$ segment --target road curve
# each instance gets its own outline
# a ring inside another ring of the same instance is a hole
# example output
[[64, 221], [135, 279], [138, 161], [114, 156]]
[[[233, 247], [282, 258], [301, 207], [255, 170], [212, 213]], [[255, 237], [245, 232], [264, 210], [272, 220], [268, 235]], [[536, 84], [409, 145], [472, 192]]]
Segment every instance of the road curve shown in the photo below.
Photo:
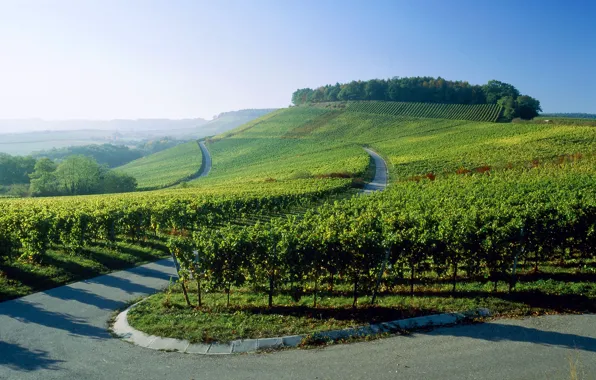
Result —
[[378, 154], [374, 151], [368, 148], [363, 149], [373, 158], [375, 165], [375, 175], [372, 181], [368, 183], [364, 186], [363, 193], [368, 193], [376, 191], [381, 191], [385, 189], [387, 185], [388, 175], [387, 166], [383, 158]]
[[170, 259], [35, 294], [0, 304], [0, 379], [235, 379], [521, 379], [569, 378], [569, 358], [578, 361], [586, 379], [593, 379], [596, 372], [596, 315], [549, 316], [516, 320], [497, 320], [487, 323], [446, 328], [354, 344], [332, 346], [324, 349], [282, 351], [267, 354], [236, 355], [220, 357], [187, 355], [175, 352], [164, 352], [141, 348], [111, 337], [107, 330], [107, 321], [115, 309], [140, 296], [152, 293], [164, 287], [174, 272]]

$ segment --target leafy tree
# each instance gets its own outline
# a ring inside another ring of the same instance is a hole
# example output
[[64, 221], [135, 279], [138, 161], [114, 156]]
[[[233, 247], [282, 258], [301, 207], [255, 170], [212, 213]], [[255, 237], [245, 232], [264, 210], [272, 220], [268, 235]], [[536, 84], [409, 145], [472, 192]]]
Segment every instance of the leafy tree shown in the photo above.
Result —
[[36, 196], [42, 196], [57, 195], [59, 192], [57, 179], [55, 173], [57, 166], [53, 161], [47, 158], [43, 158], [38, 160], [35, 166], [34, 171], [30, 176], [31, 180], [30, 191], [31, 195]]
[[136, 190], [137, 186], [137, 180], [133, 177], [124, 173], [115, 171], [111, 171], [107, 170], [102, 175], [101, 181], [102, 193], [114, 193], [131, 192]]
[[56, 178], [61, 188], [66, 194], [75, 195], [96, 193], [99, 188], [101, 169], [99, 165], [96, 161], [89, 157], [78, 155], [69, 157], [59, 164], [55, 172]]
[[510, 97], [515, 100], [520, 94], [518, 90], [512, 85], [502, 82], [495, 80], [490, 80], [487, 84], [483, 86], [483, 90], [488, 104], [497, 104], [499, 100], [506, 97]]
[[387, 83], [385, 81], [377, 80], [372, 80], [365, 83], [364, 89], [365, 97], [368, 100], [386, 100]]
[[538, 115], [542, 110], [540, 104], [538, 100], [526, 95], [522, 95], [517, 97], [516, 101], [517, 105], [517, 116], [523, 119], [528, 120], [532, 119]]

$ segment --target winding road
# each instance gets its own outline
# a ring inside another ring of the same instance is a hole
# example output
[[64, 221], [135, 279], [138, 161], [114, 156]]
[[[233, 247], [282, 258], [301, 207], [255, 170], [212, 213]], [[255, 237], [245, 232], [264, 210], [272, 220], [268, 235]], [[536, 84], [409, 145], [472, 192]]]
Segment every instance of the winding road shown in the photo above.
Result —
[[201, 141], [198, 143], [202, 153], [203, 161], [204, 165], [202, 167], [201, 171], [197, 177], [196, 178], [207, 176], [211, 170], [212, 165], [212, 161], [211, 156], [204, 142], [205, 141]]
[[387, 185], [388, 175], [387, 167], [385, 162], [379, 154], [372, 150], [368, 148], [363, 148], [371, 157], [374, 161], [375, 165], [375, 174], [373, 180], [365, 185], [363, 192], [368, 193], [375, 191], [381, 191], [385, 189]]
[[[549, 316], [514, 320], [497, 320], [482, 324], [459, 326], [353, 344], [331, 346], [323, 349], [292, 350], [269, 353], [215, 357], [190, 355], [141, 348], [112, 337], [108, 330], [108, 322], [114, 310], [141, 296], [153, 293], [165, 287], [174, 272], [171, 259], [157, 262], [38, 293], [18, 299], [0, 303], [0, 379], [260, 379], [521, 379], [570, 378], [569, 360], [578, 361], [581, 379], [596, 379], [596, 315]], [[386, 168], [377, 163], [377, 172], [385, 175], [375, 179], [368, 190], [377, 190], [386, 184]]]

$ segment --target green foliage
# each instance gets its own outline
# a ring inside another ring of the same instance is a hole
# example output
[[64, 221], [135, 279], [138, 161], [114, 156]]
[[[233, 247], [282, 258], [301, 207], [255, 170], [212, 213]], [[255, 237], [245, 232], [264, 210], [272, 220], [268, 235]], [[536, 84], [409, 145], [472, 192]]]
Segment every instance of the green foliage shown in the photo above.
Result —
[[24, 157], [12, 156], [4, 153], [0, 153], [0, 185], [26, 184], [29, 183], [29, 176], [34, 170], [36, 160], [31, 157]]
[[[467, 112], [460, 112], [456, 118], [442, 113], [448, 104], [474, 105], [499, 105], [503, 110], [502, 121], [510, 121], [514, 118], [531, 119], [535, 117], [541, 109], [539, 101], [527, 95], [523, 95], [512, 85], [491, 79], [485, 86], [471, 85], [467, 82], [457, 81], [447, 81], [442, 78], [422, 77], [412, 77], [410, 78], [394, 78], [387, 80], [374, 79], [367, 81], [353, 81], [349, 83], [323, 86], [314, 89], [306, 88], [297, 90], [292, 96], [292, 102], [296, 105], [341, 101], [355, 101], [368, 100], [416, 103], [430, 103], [423, 107], [429, 110], [433, 108], [433, 104], [440, 104], [439, 110], [435, 109], [429, 114], [434, 115], [439, 111], [438, 116], [426, 116], [424, 112], [421, 117], [433, 117], [485, 121], [489, 120], [494, 121], [498, 118], [498, 114], [488, 119], [478, 118], [474, 112], [471, 118], [465, 116]], [[409, 113], [409, 110], [402, 110], [402, 114], [406, 116], [416, 116]], [[407, 105], [402, 106], [407, 109]]]
[[172, 186], [182, 181], [190, 179], [200, 171], [202, 160], [202, 153], [196, 141], [192, 141], [187, 143], [181, 144], [140, 159], [131, 162], [116, 169], [118, 171], [133, 177], [137, 180], [138, 186], [140, 190], [156, 189]]

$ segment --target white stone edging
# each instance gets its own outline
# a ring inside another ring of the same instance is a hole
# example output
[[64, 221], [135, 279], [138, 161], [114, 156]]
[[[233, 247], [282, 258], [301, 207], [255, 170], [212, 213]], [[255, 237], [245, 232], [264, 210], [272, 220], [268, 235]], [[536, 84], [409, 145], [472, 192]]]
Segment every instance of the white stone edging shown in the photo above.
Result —
[[448, 313], [431, 315], [388, 322], [353, 328], [320, 332], [309, 334], [257, 339], [236, 340], [228, 343], [192, 344], [186, 340], [167, 338], [150, 335], [135, 329], [129, 325], [127, 317], [129, 311], [141, 302], [140, 301], [120, 313], [116, 318], [111, 331], [121, 339], [139, 346], [155, 350], [176, 351], [189, 354], [216, 355], [253, 352], [261, 350], [276, 349], [287, 347], [297, 347], [306, 339], [321, 341], [334, 341], [356, 337], [372, 336], [385, 333], [392, 333], [419, 328], [445, 326], [452, 325], [474, 317], [487, 317], [491, 315], [489, 309], [481, 308], [461, 313]]

